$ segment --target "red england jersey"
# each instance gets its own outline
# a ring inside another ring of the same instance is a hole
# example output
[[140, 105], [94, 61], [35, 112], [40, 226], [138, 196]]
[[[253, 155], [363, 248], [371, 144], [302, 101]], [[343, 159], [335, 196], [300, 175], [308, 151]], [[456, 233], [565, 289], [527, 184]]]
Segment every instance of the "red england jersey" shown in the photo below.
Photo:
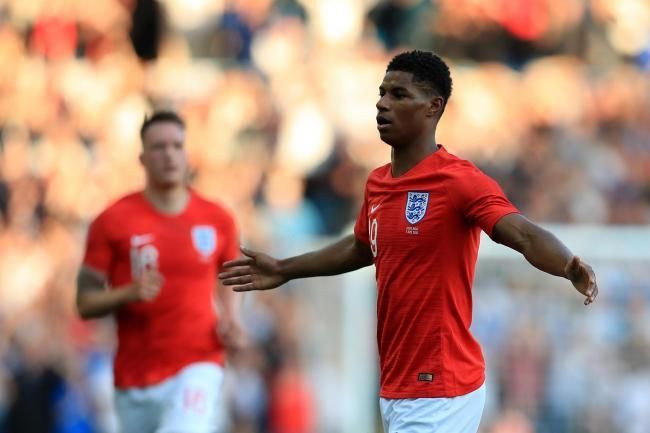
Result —
[[485, 380], [484, 361], [480, 346], [469, 331], [472, 318], [472, 286], [481, 228], [490, 236], [496, 222], [506, 214], [518, 212], [495, 182], [469, 162], [448, 153], [443, 146], [400, 177], [392, 177], [390, 163], [374, 170], [368, 177], [364, 202], [355, 226], [355, 237], [370, 246], [374, 257], [378, 290], [377, 313], [377, 337], [381, 369], [380, 396], [386, 398], [412, 398], [453, 397], [466, 394], [480, 387]]
[[217, 335], [217, 318], [214, 299], [218, 271], [222, 263], [239, 256], [239, 242], [236, 226], [232, 216], [221, 206], [205, 200], [192, 191], [187, 206], [179, 215], [167, 215], [159, 212], [147, 201], [142, 192], [131, 194], [118, 201], [98, 216], [89, 229], [84, 265], [105, 274], [112, 288], [131, 283], [145, 268], [156, 267], [165, 279], [159, 294], [153, 301], [127, 304], [116, 312], [118, 335], [118, 347], [114, 365], [116, 386], [120, 388], [148, 386], [159, 382], [173, 375], [188, 364], [201, 361], [210, 361], [223, 364], [224, 358], [223, 346]]

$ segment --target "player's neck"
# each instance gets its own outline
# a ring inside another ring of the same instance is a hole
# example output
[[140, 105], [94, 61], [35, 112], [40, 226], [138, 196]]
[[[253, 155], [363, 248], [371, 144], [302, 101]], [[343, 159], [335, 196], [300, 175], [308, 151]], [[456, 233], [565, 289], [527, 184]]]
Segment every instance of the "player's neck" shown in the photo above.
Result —
[[160, 212], [166, 214], [180, 214], [186, 207], [190, 197], [190, 193], [186, 186], [182, 185], [171, 187], [159, 187], [148, 183], [144, 191], [144, 195], [154, 208]]
[[419, 143], [415, 142], [410, 145], [396, 147], [392, 147], [391, 154], [391, 170], [393, 177], [398, 177], [404, 174], [424, 159], [438, 150], [435, 138], [434, 136], [431, 140], [423, 141]]

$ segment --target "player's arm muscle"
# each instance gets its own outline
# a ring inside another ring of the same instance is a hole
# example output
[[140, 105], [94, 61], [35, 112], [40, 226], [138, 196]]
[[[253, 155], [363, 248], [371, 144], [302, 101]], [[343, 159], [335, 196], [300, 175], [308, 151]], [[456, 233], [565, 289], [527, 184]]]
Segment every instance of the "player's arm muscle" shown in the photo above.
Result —
[[598, 294], [598, 288], [595, 274], [591, 266], [576, 256], [559, 240], [551, 233], [534, 224], [519, 214], [511, 214], [505, 216], [498, 221], [493, 230], [492, 237], [495, 241], [510, 247], [522, 253], [531, 264], [542, 271], [569, 279], [577, 290], [586, 297], [584, 304], [588, 305], [594, 302]]
[[290, 258], [280, 261], [281, 272], [288, 280], [292, 279], [303, 278], [318, 276], [327, 276], [340, 274], [356, 270], [373, 264], [373, 256], [369, 245], [362, 242], [353, 234], [345, 237], [338, 241], [319, 250]]
[[233, 290], [240, 292], [252, 290], [267, 290], [275, 288], [293, 279], [323, 276], [335, 275], [355, 270], [373, 264], [373, 257], [370, 247], [359, 240], [354, 235], [350, 235], [319, 250], [282, 260], [278, 260], [265, 254], [242, 248], [245, 257], [224, 263], [223, 270], [218, 276], [225, 286], [233, 286]]
[[573, 257], [572, 252], [556, 237], [551, 233], [535, 224], [520, 214], [513, 213], [505, 216], [498, 221], [494, 227], [492, 237], [494, 241], [509, 247], [523, 254], [527, 261], [540, 270], [556, 276], [567, 277], [566, 268]]
[[106, 277], [101, 273], [86, 266], [82, 266], [77, 277], [76, 307], [79, 314], [83, 319], [99, 318], [107, 315], [126, 303], [132, 300], [132, 293], [128, 290], [108, 290]]

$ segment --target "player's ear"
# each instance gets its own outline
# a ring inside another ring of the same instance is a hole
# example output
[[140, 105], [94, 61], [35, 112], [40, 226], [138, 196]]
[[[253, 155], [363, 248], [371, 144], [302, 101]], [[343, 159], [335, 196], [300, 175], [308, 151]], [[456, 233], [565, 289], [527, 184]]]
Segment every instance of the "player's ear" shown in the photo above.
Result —
[[144, 153], [141, 151], [138, 158], [140, 163], [144, 166], [145, 165], [144, 162]]
[[434, 94], [429, 101], [429, 105], [427, 113], [429, 117], [437, 116], [441, 115], [444, 108], [444, 99], [440, 96]]

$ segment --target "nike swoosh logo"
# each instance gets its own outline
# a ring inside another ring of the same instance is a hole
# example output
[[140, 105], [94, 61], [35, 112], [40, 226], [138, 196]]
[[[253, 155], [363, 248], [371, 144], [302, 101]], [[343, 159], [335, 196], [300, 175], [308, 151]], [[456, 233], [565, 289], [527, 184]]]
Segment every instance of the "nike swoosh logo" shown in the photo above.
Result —
[[371, 206], [370, 211], [371, 214], [375, 212], [380, 206], [380, 204], [376, 205]]
[[153, 234], [143, 234], [141, 235], [135, 235], [131, 237], [131, 246], [134, 247], [138, 247], [152, 242], [154, 238]]

